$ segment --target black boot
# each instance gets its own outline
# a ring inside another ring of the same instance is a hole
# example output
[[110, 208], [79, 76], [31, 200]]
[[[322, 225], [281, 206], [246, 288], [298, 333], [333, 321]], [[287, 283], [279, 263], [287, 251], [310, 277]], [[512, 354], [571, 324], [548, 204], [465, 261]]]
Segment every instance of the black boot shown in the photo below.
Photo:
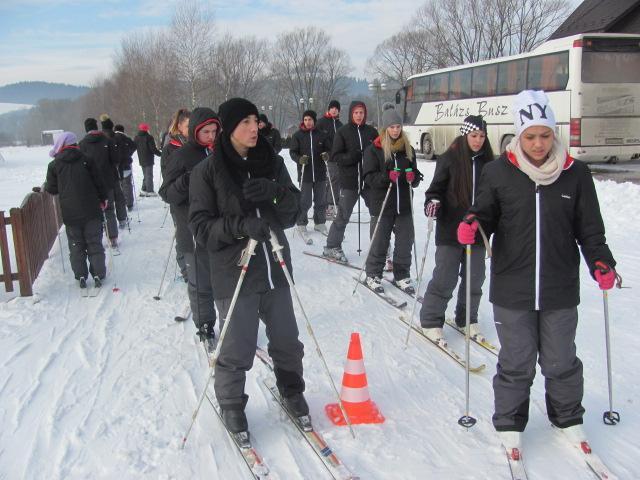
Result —
[[248, 425], [247, 418], [245, 414], [244, 410], [232, 409], [222, 409], [222, 418], [225, 425], [230, 432], [234, 433], [238, 433], [248, 431]]
[[305, 398], [302, 393], [296, 393], [284, 398], [284, 402], [288, 409], [294, 417], [299, 417], [304, 416], [309, 414], [309, 408]]
[[197, 332], [200, 341], [204, 343], [207, 351], [210, 355], [214, 353], [217, 345], [217, 340], [215, 335], [214, 326], [210, 324], [206, 323], [200, 326]]

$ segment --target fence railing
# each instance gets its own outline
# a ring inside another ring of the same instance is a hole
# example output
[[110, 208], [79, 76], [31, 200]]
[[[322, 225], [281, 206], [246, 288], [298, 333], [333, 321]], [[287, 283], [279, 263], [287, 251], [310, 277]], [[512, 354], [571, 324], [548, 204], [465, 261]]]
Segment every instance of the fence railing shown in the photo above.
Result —
[[[33, 292], [32, 287], [54, 243], [62, 223], [60, 207], [57, 196], [53, 196], [43, 191], [29, 193], [24, 199], [20, 207], [10, 209], [10, 214], [7, 218], [4, 211], [0, 211], [0, 252], [2, 267], [0, 282], [4, 283], [6, 292], [13, 292], [13, 281], [19, 281], [20, 296], [31, 296]], [[10, 252], [7, 233], [7, 225], [11, 226], [13, 237], [13, 248], [15, 255], [17, 271], [12, 271]]]

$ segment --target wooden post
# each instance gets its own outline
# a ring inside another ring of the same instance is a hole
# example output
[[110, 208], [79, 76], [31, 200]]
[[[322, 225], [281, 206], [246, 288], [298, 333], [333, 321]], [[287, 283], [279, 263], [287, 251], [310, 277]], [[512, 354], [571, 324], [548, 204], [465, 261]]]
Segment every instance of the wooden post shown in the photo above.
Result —
[[[4, 211], [0, 211], [0, 254], [2, 265], [2, 269], [3, 273], [2, 277], [5, 287], [5, 292], [13, 292], [13, 282], [8, 244], [8, 240], [6, 230], [6, 225], [11, 223], [9, 218], [5, 218]], [[9, 219], [9, 222], [5, 221]]]
[[31, 272], [28, 255], [26, 249], [24, 234], [24, 220], [22, 210], [18, 208], [11, 208], [10, 213], [14, 242], [14, 246], [16, 257], [18, 272], [20, 291], [20, 296], [33, 296], [32, 286], [33, 280], [31, 277]]

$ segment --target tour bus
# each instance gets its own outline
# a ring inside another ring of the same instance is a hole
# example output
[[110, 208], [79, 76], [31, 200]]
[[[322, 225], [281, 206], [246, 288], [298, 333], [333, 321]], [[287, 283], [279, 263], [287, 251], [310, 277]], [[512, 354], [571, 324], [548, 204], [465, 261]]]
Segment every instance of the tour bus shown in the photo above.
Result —
[[525, 89], [543, 90], [547, 93], [556, 116], [556, 133], [574, 158], [590, 162], [610, 162], [625, 161], [640, 157], [640, 35], [622, 34], [582, 34], [547, 41], [532, 52], [412, 75], [396, 95], [396, 102], [404, 112], [404, 128], [415, 149], [422, 152], [427, 160], [443, 153], [459, 133], [459, 127], [467, 115], [482, 115], [488, 124], [488, 135], [494, 149], [503, 152], [514, 135], [512, 105], [516, 94]]

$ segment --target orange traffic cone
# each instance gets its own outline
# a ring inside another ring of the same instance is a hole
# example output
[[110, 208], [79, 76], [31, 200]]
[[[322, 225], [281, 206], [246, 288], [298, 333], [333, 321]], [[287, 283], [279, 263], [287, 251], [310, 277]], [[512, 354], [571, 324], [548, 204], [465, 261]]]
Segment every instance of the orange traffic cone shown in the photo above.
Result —
[[[378, 409], [374, 402], [370, 399], [359, 334], [354, 332], [351, 336], [343, 378], [340, 398], [351, 424], [362, 424], [383, 423], [385, 419]], [[336, 425], [346, 425], [346, 421], [338, 403], [325, 405], [325, 410], [330, 420]]]

